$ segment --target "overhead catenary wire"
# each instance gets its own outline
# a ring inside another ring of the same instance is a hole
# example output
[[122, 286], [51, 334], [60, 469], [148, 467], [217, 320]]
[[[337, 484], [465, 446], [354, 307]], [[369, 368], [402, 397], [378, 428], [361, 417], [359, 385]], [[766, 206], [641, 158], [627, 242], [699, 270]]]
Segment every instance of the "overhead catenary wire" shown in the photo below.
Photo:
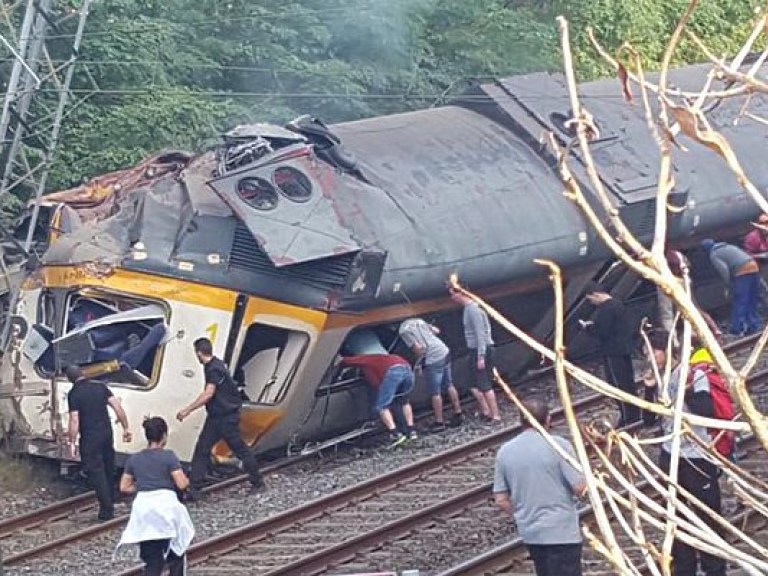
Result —
[[[406, 100], [410, 99], [427, 100], [442, 98], [448, 98], [452, 100], [495, 103], [492, 97], [481, 94], [466, 94], [453, 96], [442, 93], [384, 93], [296, 92], [265, 92], [180, 89], [159, 89], [149, 86], [140, 88], [98, 89], [98, 90], [86, 88], [69, 90], [74, 94], [86, 94], [115, 96], [150, 95], [166, 95], [214, 97], [243, 97], [266, 98], [314, 98], [325, 99], [329, 98], [348, 99], [389, 99]], [[592, 94], [581, 97], [585, 99], [606, 99], [623, 100], [623, 96], [614, 94]], [[561, 100], [563, 96], [543, 93], [529, 95], [537, 99]], [[49, 88], [42, 88], [37, 92], [48, 93], [57, 93], [57, 89]]]
[[[203, 22], [174, 22], [165, 20], [140, 26], [130, 25], [123, 31], [132, 33], [155, 32], [171, 26], [179, 26], [185, 29], [195, 29], [213, 27], [220, 25], [272, 19], [331, 14], [348, 14], [352, 9], [357, 13], [380, 10], [381, 0], [371, 0], [371, 3], [362, 3], [363, 7], [358, 5], [332, 8], [314, 9], [288, 10], [282, 12], [273, 10], [262, 14], [257, 14], [227, 18], [210, 18]], [[117, 26], [112, 26], [108, 29], [94, 30], [84, 32], [84, 37], [108, 36], [122, 31]], [[48, 39], [64, 39], [74, 37], [74, 33], [50, 34]]]

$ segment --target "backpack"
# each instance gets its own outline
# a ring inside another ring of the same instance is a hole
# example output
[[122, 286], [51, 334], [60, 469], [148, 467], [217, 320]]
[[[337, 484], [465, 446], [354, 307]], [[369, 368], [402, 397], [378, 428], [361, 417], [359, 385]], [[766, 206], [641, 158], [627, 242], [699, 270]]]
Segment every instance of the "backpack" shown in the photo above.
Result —
[[[700, 370], [705, 372], [708, 381], [715, 418], [723, 420], [732, 420], [736, 414], [732, 398], [728, 389], [727, 383], [720, 373], [715, 365], [705, 362], [691, 365], [689, 378], [692, 379], [695, 371]], [[714, 447], [719, 454], [726, 458], [730, 458], [734, 450], [735, 444], [735, 432], [716, 428], [709, 428], [708, 432], [715, 442]]]

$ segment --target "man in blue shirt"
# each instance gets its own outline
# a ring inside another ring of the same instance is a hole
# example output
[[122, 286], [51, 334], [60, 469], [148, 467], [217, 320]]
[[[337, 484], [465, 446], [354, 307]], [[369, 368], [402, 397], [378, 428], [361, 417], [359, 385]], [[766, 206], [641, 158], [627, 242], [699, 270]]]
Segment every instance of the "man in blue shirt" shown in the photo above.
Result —
[[[493, 490], [496, 503], [501, 510], [514, 517], [519, 534], [528, 549], [535, 566], [537, 576], [581, 576], [582, 535], [580, 531], [576, 497], [584, 494], [586, 487], [585, 478], [556, 451], [521, 412], [522, 432], [500, 448], [496, 459]], [[549, 427], [550, 420], [548, 407], [541, 399], [533, 398], [525, 401], [523, 405], [533, 418], [545, 428]], [[555, 440], [565, 452], [575, 457], [571, 442], [555, 435]]]

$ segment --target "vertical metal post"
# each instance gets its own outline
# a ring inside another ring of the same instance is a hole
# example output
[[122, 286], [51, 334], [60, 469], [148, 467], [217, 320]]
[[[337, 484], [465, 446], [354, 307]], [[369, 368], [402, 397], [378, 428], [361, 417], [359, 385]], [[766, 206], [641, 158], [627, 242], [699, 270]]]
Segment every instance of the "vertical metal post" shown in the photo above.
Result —
[[[23, 124], [35, 95], [38, 80], [31, 72], [36, 73], [40, 66], [40, 58], [43, 51], [48, 24], [46, 17], [52, 6], [52, 0], [42, 0], [36, 7], [37, 12], [33, 20], [33, 28], [26, 52], [23, 56], [27, 62], [28, 71], [23, 77], [23, 85], [20, 91], [15, 115], [20, 119], [17, 123], [10, 146], [6, 155], [8, 159], [0, 183], [0, 195], [5, 193], [12, 175], [16, 157], [20, 147], [23, 135], [26, 130]], [[9, 119], [5, 132], [0, 132], [0, 134], [5, 134], [3, 144], [8, 145], [7, 132], [11, 124]]]
[[11, 103], [15, 101], [18, 91], [19, 84], [29, 41], [30, 33], [36, 12], [34, 0], [28, 0], [19, 38], [19, 47], [18, 56], [15, 61], [11, 72], [0, 118], [0, 144], [4, 145], [7, 139], [6, 135], [10, 119], [10, 109]]
[[59, 94], [59, 100], [50, 139], [45, 154], [43, 172], [38, 183], [34, 204], [26, 240], [24, 246], [25, 250], [29, 252], [32, 242], [34, 231], [39, 213], [40, 200], [44, 192], [59, 134], [66, 104], [69, 96], [69, 91], [75, 68], [75, 62], [78, 56], [88, 14], [91, 0], [84, 0], [80, 10], [80, 17], [73, 45], [72, 52], [66, 73], [64, 82]]

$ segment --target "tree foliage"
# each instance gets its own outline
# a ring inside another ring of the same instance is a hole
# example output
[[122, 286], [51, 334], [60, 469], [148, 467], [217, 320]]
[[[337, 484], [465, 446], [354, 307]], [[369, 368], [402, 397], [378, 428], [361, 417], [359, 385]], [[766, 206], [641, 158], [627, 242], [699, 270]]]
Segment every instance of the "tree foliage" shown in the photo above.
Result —
[[[425, 107], [446, 101], [474, 79], [560, 68], [560, 59], [554, 16], [565, 12], [578, 32], [576, 54], [582, 79], [611, 74], [597, 58], [583, 32], [589, 24], [609, 50], [629, 39], [649, 58], [648, 67], [659, 66], [664, 46], [688, 0], [382, 0], [103, 0], [93, 3], [74, 86], [76, 95], [90, 94], [92, 77], [99, 90], [67, 115], [49, 187], [55, 189], [71, 186], [92, 175], [134, 163], [146, 154], [164, 148], [198, 149], [216, 140], [221, 132], [238, 123], [258, 121], [284, 122], [303, 113], [334, 122]], [[692, 27], [716, 49], [726, 54], [737, 47], [745, 34], [744, 25], [757, 0], [703, 2]], [[693, 61], [702, 58], [691, 45], [684, 45], [681, 60]], [[73, 18], [60, 32], [71, 35], [76, 23]]]

